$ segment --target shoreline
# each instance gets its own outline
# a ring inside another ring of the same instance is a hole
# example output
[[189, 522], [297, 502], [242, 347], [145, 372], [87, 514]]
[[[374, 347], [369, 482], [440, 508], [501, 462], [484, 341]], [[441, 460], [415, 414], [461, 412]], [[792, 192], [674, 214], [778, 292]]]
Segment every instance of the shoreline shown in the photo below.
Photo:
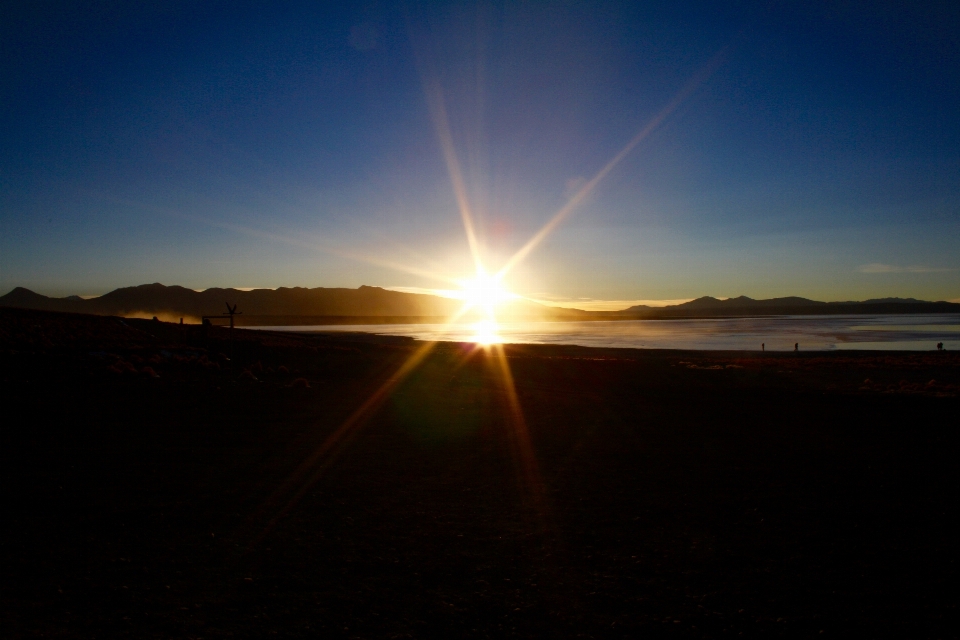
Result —
[[277, 334], [296, 336], [301, 335], [317, 337], [340, 337], [374, 341], [381, 338], [388, 340], [401, 340], [419, 343], [455, 344], [465, 347], [477, 347], [487, 348], [491, 346], [560, 348], [569, 347], [592, 350], [616, 350], [650, 352], [668, 352], [680, 354], [728, 354], [781, 355], [800, 356], [804, 354], [813, 354], [819, 356], [830, 354], [902, 355], [940, 353], [954, 353], [955, 349], [939, 351], [935, 348], [926, 349], [860, 348], [855, 347], [818, 349], [808, 348], [796, 351], [788, 349], [732, 349], [728, 348], [702, 349], [659, 347], [628, 347], [584, 345], [566, 342], [507, 342], [485, 343], [468, 340], [448, 340], [444, 339], [432, 340], [402, 335], [360, 331], [285, 331], [272, 328], [262, 329]]
[[[685, 314], [641, 315], [620, 315], [616, 312], [611, 312], [607, 315], [592, 315], [557, 317], [505, 317], [497, 320], [502, 323], [551, 323], [667, 321], [726, 320], [757, 319], [804, 319], [889, 316], [960, 316], [960, 309], [938, 310], [887, 310], [881, 311], [850, 311], [823, 313], [795, 311], [790, 313], [727, 313], [723, 314], [694, 312]], [[447, 324], [447, 316], [261, 316], [237, 316], [236, 327], [305, 326], [424, 324]], [[479, 317], [462, 324], [479, 321]]]
[[[933, 354], [946, 355], [960, 352], [960, 348], [950, 348], [955, 341], [938, 339], [939, 333], [920, 340], [916, 339], [903, 342], [929, 344], [931, 348], [882, 348], [882, 342], [859, 341], [843, 343], [847, 345], [869, 344], [877, 347], [860, 347], [852, 346], [819, 348], [807, 346], [809, 342], [800, 341], [800, 351], [776, 348], [776, 343], [769, 342], [766, 350], [720, 346], [708, 348], [590, 344], [583, 344], [571, 341], [543, 341], [539, 342], [505, 341], [497, 343], [507, 348], [526, 346], [544, 349], [562, 348], [648, 352], [672, 352], [678, 354], [741, 354], [745, 357], [772, 355], [787, 357], [821, 356], [852, 357], [856, 354], [871, 355], [914, 355]], [[288, 326], [238, 327], [232, 335], [228, 327], [213, 325], [206, 330], [217, 341], [245, 336], [270, 335], [296, 340], [309, 339], [325, 341], [356, 341], [373, 344], [419, 344], [430, 342], [462, 345], [471, 348], [481, 344], [475, 341], [442, 338], [435, 340], [397, 333], [382, 333], [364, 328], [379, 325], [324, 325], [307, 329], [299, 329]], [[71, 325], [109, 327], [118, 323], [149, 335], [153, 329], [167, 337], [161, 339], [174, 343], [188, 339], [195, 342], [205, 335], [203, 325], [191, 324], [180, 325], [176, 323], [125, 317], [5, 308], [0, 308], [0, 329], [6, 324], [28, 324], [34, 320], [60, 325], [58, 332]], [[938, 341], [945, 344], [943, 352], [936, 351], [935, 346]], [[352, 327], [344, 330], [332, 328], [337, 326]], [[762, 342], [761, 338], [753, 340], [750, 344]], [[0, 333], [0, 349], [4, 336]], [[358, 326], [363, 329], [351, 329]]]
[[674, 324], [673, 320], [644, 323], [629, 321], [595, 321], [576, 323], [503, 321], [497, 325], [493, 340], [477, 340], [476, 325], [469, 323], [420, 325], [416, 324], [270, 326], [249, 328], [258, 331], [284, 332], [296, 335], [348, 334], [352, 333], [410, 338], [419, 341], [479, 342], [509, 344], [564, 344], [602, 348], [676, 349], [713, 351], [722, 350], [762, 351], [761, 344], [770, 352], [793, 353], [795, 344], [801, 345], [799, 351], [833, 352], [838, 351], [935, 351], [938, 342], [948, 351], [960, 349], [960, 316], [941, 318], [923, 315], [910, 318], [901, 316], [837, 317], [793, 317], [705, 320]]

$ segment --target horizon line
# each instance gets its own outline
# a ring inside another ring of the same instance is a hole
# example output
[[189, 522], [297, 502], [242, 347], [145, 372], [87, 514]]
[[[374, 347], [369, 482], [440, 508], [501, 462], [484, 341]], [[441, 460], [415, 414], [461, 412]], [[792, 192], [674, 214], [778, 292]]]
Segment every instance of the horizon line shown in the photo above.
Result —
[[[543, 292], [526, 295], [514, 294], [517, 299], [524, 299], [547, 307], [573, 309], [585, 311], [622, 311], [634, 306], [644, 306], [652, 308], [660, 308], [682, 304], [702, 298], [712, 298], [723, 301], [733, 298], [750, 296], [717, 296], [705, 295], [697, 297], [662, 299], [621, 299], [575, 298], [556, 296]], [[358, 290], [364, 286], [402, 293], [429, 295], [451, 299], [462, 299], [462, 293], [454, 290], [411, 286], [395, 286], [361, 285], [357, 287], [339, 287], [335, 286], [301, 287], [308, 289], [316, 289], [338, 288]], [[114, 288], [103, 294], [70, 294], [63, 296], [48, 295], [20, 286], [16, 286], [2, 296], [21, 288], [52, 299], [61, 299], [75, 296], [84, 300], [92, 300], [119, 289], [140, 287], [144, 284]], [[296, 285], [292, 287], [280, 286], [231, 287], [213, 286], [204, 288], [182, 287], [199, 293], [212, 289], [230, 289], [246, 292], [257, 290], [276, 290], [282, 288], [301, 288]], [[817, 300], [813, 298], [805, 298], [812, 301], [830, 303], [855, 302], [865, 302], [869, 300], [894, 299], [910, 299], [897, 296], [884, 296], [880, 298], [833, 300]], [[929, 303], [943, 302], [960, 305], [960, 297], [937, 300], [916, 300]], [[757, 301], [804, 296], [777, 296], [773, 298], [750, 298]], [[183, 286], [181, 285], [164, 285], [158, 282], [145, 284], [161, 284], [161, 286]]]

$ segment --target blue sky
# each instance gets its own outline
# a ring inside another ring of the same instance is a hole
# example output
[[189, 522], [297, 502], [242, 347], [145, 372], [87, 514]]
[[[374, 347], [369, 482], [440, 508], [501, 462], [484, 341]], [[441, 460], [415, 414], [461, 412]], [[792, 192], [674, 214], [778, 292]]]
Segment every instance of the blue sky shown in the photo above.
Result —
[[800, 295], [830, 301], [884, 296], [960, 299], [960, 9], [948, 2], [914, 10], [897, 3], [661, 3], [360, 3], [348, 9], [332, 3], [62, 3], [32, 2], [8, 9], [0, 27], [0, 117], [0, 290], [22, 285], [50, 295], [97, 294], [122, 286], [156, 281], [193, 287], [360, 286], [449, 288], [445, 278], [468, 276], [473, 266], [439, 136], [436, 96], [440, 96], [486, 264], [496, 270], [686, 87], [678, 104], [505, 279], [517, 293], [564, 303], [680, 299], [704, 295], [765, 297]]

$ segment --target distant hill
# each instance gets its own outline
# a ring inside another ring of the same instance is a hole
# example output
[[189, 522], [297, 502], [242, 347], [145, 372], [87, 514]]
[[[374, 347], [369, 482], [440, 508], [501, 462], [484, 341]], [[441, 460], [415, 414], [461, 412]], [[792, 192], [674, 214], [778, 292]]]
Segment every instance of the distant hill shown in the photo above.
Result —
[[761, 307], [765, 308], [791, 306], [791, 307], [824, 305], [828, 303], [815, 301], [800, 297], [787, 297], [762, 300], [757, 300], [744, 296], [722, 300], [710, 297], [704, 297], [674, 306], [680, 309], [720, 309]]
[[909, 304], [924, 303], [926, 302], [912, 298], [898, 298], [894, 297], [892, 298], [871, 299], [863, 302], [866, 304], [881, 304], [890, 303]]
[[156, 283], [117, 289], [99, 297], [85, 300], [73, 295], [67, 298], [49, 298], [20, 287], [0, 298], [0, 306], [4, 306], [107, 315], [160, 315], [184, 317], [195, 320], [204, 315], [218, 315], [226, 310], [226, 303], [237, 304], [245, 316], [443, 316], [454, 312], [459, 306], [458, 301], [434, 296], [396, 292], [374, 287], [363, 286], [357, 289], [337, 288], [290, 288], [243, 290], [214, 288], [199, 292], [179, 286], [167, 286]]
[[662, 307], [651, 307], [644, 305], [633, 306], [619, 313], [645, 312], [657, 310], [670, 310], [680, 312], [694, 311], [699, 312], [707, 312], [750, 309], [780, 307], [822, 306], [829, 303], [815, 301], [799, 297], [788, 297], [763, 300], [757, 300], [744, 296], [722, 300], [707, 296], [684, 303]]
[[[438, 296], [391, 291], [377, 287], [363, 286], [356, 289], [340, 288], [290, 288], [243, 290], [216, 288], [200, 291], [156, 283], [118, 289], [97, 298], [85, 299], [75, 296], [52, 299], [19, 286], [0, 298], [0, 306], [67, 312], [134, 317], [159, 317], [163, 320], [197, 322], [204, 315], [221, 315], [229, 304], [238, 306], [243, 315], [237, 317], [238, 325], [354, 324], [394, 322], [437, 322], [458, 312], [462, 302]], [[596, 312], [550, 307], [525, 300], [512, 301], [498, 310], [498, 317], [505, 319], [550, 320], [598, 320], [830, 314], [960, 313], [960, 304], [897, 298], [874, 299], [861, 302], [822, 302], [799, 297], [787, 297], [757, 300], [744, 296], [722, 300], [706, 296], [685, 303], [663, 307], [635, 306], [619, 311]]]
[[[67, 312], [134, 317], [148, 317], [155, 316], [174, 321], [182, 317], [188, 322], [198, 322], [202, 316], [221, 315], [226, 309], [226, 304], [236, 304], [244, 314], [236, 317], [238, 325], [291, 324], [326, 322], [338, 323], [362, 318], [364, 322], [435, 321], [451, 316], [462, 307], [462, 301], [438, 296], [391, 291], [377, 287], [363, 286], [356, 289], [340, 288], [289, 288], [244, 290], [213, 288], [199, 292], [179, 286], [168, 286], [155, 283], [118, 289], [97, 298], [83, 299], [78, 296], [51, 298], [20, 287], [1, 297], [0, 306]], [[505, 311], [506, 315], [551, 319], [565, 317], [565, 311], [522, 300], [510, 304]]]
[[816, 301], [796, 296], [757, 300], [742, 296], [723, 300], [711, 297], [703, 297], [681, 304], [656, 308], [645, 306], [635, 306], [613, 314], [623, 316], [654, 318], [721, 316], [784, 315], [812, 315], [819, 314], [834, 315], [857, 314], [938, 313], [960, 313], [960, 304], [921, 301], [911, 298], [895, 298], [873, 299], [865, 301], [829, 302]]

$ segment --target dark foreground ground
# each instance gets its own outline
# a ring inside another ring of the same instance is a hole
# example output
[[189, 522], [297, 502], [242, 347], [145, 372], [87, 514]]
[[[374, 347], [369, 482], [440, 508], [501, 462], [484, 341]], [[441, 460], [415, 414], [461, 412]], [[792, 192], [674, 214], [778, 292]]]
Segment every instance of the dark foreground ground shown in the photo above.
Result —
[[956, 637], [960, 356], [952, 353], [760, 354], [514, 346], [506, 349], [518, 406], [496, 354], [454, 344], [439, 344], [407, 378], [397, 373], [419, 344], [358, 336], [288, 336], [216, 329], [210, 332], [145, 321], [0, 309], [0, 509], [0, 635], [7, 637], [195, 638], [238, 637], [590, 637], [783, 635], [790, 636]]

